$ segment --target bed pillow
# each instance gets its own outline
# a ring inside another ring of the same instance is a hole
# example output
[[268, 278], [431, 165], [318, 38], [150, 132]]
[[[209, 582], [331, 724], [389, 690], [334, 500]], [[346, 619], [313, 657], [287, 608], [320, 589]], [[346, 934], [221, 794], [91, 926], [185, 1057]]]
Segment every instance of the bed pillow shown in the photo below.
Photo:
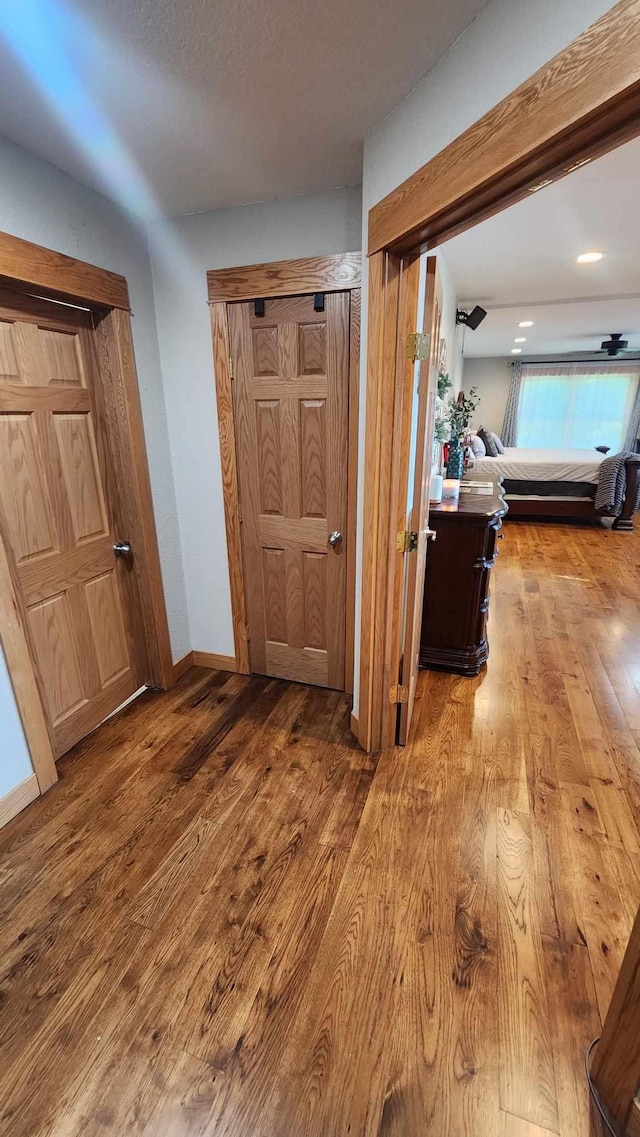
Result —
[[498, 457], [499, 452], [491, 432], [486, 431], [481, 427], [478, 431], [478, 436], [484, 444], [486, 452], [486, 456], [495, 458]]
[[503, 455], [505, 453], [505, 449], [501, 439], [495, 432], [490, 432], [493, 440], [497, 449], [499, 455]]
[[470, 444], [472, 452], [475, 458], [486, 457], [486, 448], [484, 443], [480, 437], [476, 434], [471, 437]]

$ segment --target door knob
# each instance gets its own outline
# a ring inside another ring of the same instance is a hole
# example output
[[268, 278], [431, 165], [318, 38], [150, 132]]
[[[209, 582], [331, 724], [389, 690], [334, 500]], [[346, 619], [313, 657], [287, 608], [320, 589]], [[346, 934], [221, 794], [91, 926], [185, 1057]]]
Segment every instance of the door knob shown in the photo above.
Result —
[[119, 541], [114, 544], [113, 547], [114, 554], [119, 557], [128, 557], [132, 555], [132, 547], [130, 543], [126, 541]]
[[435, 541], [437, 538], [437, 531], [429, 529], [425, 530], [425, 535], [428, 540]]
[[339, 531], [333, 531], [328, 538], [328, 543], [331, 547], [335, 547], [341, 544], [342, 540], [342, 533]]

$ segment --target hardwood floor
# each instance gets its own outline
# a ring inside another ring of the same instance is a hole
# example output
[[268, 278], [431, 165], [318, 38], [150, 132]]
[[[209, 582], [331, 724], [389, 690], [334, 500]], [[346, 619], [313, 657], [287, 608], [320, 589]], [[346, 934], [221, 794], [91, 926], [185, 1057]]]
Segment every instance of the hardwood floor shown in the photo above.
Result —
[[640, 535], [514, 523], [507, 525], [493, 584], [489, 669], [475, 680], [423, 672], [412, 742], [372, 761], [351, 741], [348, 700], [335, 692], [193, 668], [168, 695], [145, 695], [77, 747], [59, 765], [61, 782], [0, 832], [0, 1132], [8, 1137], [91, 1137], [96, 1134], [241, 1137], [582, 1137], [599, 1132], [590, 1117], [583, 1067], [585, 1048], [600, 1029], [640, 895]]

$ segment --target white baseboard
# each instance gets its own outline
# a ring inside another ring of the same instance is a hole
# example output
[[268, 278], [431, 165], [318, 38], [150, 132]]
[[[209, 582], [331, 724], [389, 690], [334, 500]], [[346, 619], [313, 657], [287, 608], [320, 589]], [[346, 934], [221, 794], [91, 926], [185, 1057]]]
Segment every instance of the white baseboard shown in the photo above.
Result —
[[34, 772], [32, 775], [20, 783], [0, 799], [0, 829], [23, 809], [40, 795], [39, 787], [36, 775]]

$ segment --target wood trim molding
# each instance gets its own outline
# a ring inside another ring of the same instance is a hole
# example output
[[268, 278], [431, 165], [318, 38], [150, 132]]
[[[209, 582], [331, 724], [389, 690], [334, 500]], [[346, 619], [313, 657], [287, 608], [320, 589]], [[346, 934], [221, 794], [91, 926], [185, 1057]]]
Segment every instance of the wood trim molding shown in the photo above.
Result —
[[357, 529], [357, 491], [359, 436], [360, 337], [361, 333], [361, 289], [357, 288], [351, 291], [349, 347], [348, 452], [347, 492], [347, 531], [348, 529], [345, 629], [345, 691], [352, 696], [354, 686], [356, 571]]
[[193, 665], [218, 670], [241, 673], [236, 661], [235, 657], [206, 652], [196, 651], [192, 651], [192, 659]]
[[367, 752], [381, 749], [384, 681], [382, 650], [386, 614], [388, 549], [392, 447], [387, 442], [393, 434], [393, 413], [397, 343], [399, 285], [401, 271], [401, 258], [386, 252], [374, 254], [369, 263], [369, 300], [365, 450], [364, 521], [362, 535], [362, 576], [361, 635], [358, 739]]
[[428, 243], [431, 247], [523, 197], [538, 182], [568, 174], [577, 161], [605, 153], [640, 132], [640, 0], [620, 0], [606, 14], [496, 106], [372, 208], [369, 214], [368, 254], [392, 247], [397, 251]]
[[259, 297], [269, 298], [320, 291], [345, 291], [360, 287], [361, 281], [361, 253], [355, 252], [273, 262], [216, 270], [207, 271], [208, 299], [210, 303], [250, 300]]
[[627, 1131], [640, 1081], [640, 1032], [638, 1025], [640, 1018], [640, 913], [639, 909], [631, 934], [603, 1027], [601, 1038], [596, 1047], [592, 1065], [592, 1076], [600, 1096], [611, 1118], [623, 1133]]
[[123, 505], [130, 515], [131, 532], [136, 534], [134, 557], [146, 644], [146, 674], [140, 678], [151, 687], [166, 688], [173, 684], [173, 665], [153, 506], [141, 407], [131, 329], [131, 318], [127, 311], [115, 308], [104, 314], [96, 330], [100, 352], [102, 381], [106, 383], [109, 375], [112, 384], [110, 404], [118, 413], [111, 416], [110, 431], [118, 446], [118, 461], [124, 488]]
[[[376, 472], [365, 487], [365, 520], [363, 540], [362, 610], [369, 618], [363, 621], [360, 668], [359, 739], [365, 750], [374, 751], [395, 745], [398, 707], [388, 699], [390, 687], [399, 683], [400, 669], [403, 568], [403, 554], [397, 551], [396, 534], [406, 527], [406, 513], [414, 365], [406, 359], [405, 337], [418, 326], [419, 257], [416, 253], [402, 258], [386, 253], [376, 254], [370, 263], [370, 311], [377, 309], [379, 318], [369, 323], [369, 383], [373, 382], [373, 391], [367, 390], [367, 413], [366, 436], [369, 444], [365, 461], [366, 470]], [[385, 300], [382, 312], [378, 297], [383, 293]]]
[[407, 337], [419, 328], [418, 307], [420, 272], [420, 258], [417, 253], [402, 258], [398, 304], [398, 338], [395, 358], [393, 402], [393, 426], [391, 454], [391, 473], [388, 490], [389, 527], [386, 544], [386, 614], [384, 637], [381, 641], [378, 654], [382, 668], [383, 683], [381, 749], [392, 746], [396, 743], [398, 706], [386, 697], [391, 687], [400, 682], [400, 666], [402, 647], [403, 594], [405, 577], [404, 568], [404, 554], [397, 550], [397, 533], [407, 528], [407, 516], [412, 412], [415, 398], [415, 363], [407, 359], [406, 347]]
[[58, 780], [52, 740], [49, 733], [41, 696], [30, 652], [19, 589], [14, 581], [4, 543], [0, 538], [0, 638], [18, 710], [40, 793], [44, 793]]
[[297, 293], [350, 291], [349, 435], [348, 512], [349, 551], [347, 562], [345, 688], [350, 694], [353, 689], [353, 664], [355, 625], [355, 547], [357, 499], [358, 393], [359, 382], [361, 253], [349, 253], [210, 271], [207, 275], [211, 322], [225, 521], [235, 653], [235, 670], [245, 675], [250, 672], [248, 629], [240, 523], [239, 490], [234, 419], [227, 302], [263, 297], [267, 299]]
[[640, 1101], [636, 1098], [633, 1103], [632, 1106], [628, 1124], [626, 1137], [640, 1137]]
[[210, 305], [215, 379], [216, 389], [226, 536], [230, 584], [235, 656], [240, 673], [249, 674], [248, 630], [244, 584], [243, 558], [240, 525], [239, 496], [230, 358], [229, 333], [226, 303], [218, 302]]
[[0, 799], [0, 829], [41, 794], [37, 777], [34, 773], [13, 788], [10, 792]]
[[244, 673], [239, 666], [235, 657], [206, 652], [190, 651], [173, 666], [173, 677], [175, 683], [192, 667], [197, 666], [236, 673]]
[[40, 246], [2, 231], [0, 235], [0, 277], [5, 278], [5, 283], [15, 286], [17, 282], [44, 290], [48, 294], [93, 305], [126, 309], [130, 307], [127, 282], [124, 277], [99, 267]]
[[173, 682], [176, 683], [193, 665], [193, 652], [190, 651], [173, 665]]

